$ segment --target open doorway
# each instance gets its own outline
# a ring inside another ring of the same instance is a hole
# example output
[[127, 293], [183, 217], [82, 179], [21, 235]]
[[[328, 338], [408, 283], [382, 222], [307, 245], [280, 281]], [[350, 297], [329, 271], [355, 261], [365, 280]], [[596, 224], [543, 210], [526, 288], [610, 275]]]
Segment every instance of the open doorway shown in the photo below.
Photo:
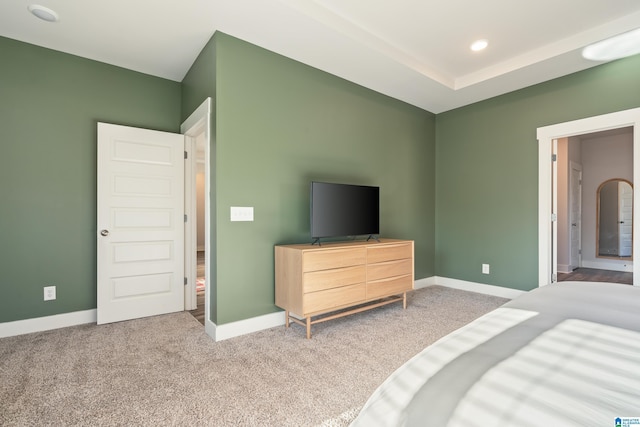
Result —
[[[633, 217], [632, 201], [633, 161], [633, 126], [613, 129], [557, 139], [557, 281], [600, 281], [629, 284], [633, 283], [632, 231]], [[618, 183], [624, 183], [624, 191], [618, 192]]]
[[[557, 166], [554, 159], [557, 154], [555, 150], [559, 139], [623, 128], [631, 128], [633, 135], [633, 163], [632, 182], [640, 182], [640, 108], [628, 110], [538, 128], [537, 132], [539, 147], [539, 247], [539, 287], [558, 281], [558, 210], [558, 195], [556, 170]], [[640, 205], [635, 186], [633, 192], [633, 210], [637, 212]], [[633, 253], [639, 254], [640, 239], [633, 239]], [[639, 227], [637, 221], [632, 225], [633, 235], [638, 236]], [[633, 285], [640, 286], [640, 275], [633, 275]], [[635, 265], [633, 260], [630, 265]], [[583, 226], [583, 231], [587, 229]]]
[[204, 326], [205, 310], [205, 292], [207, 283], [207, 279], [205, 265], [206, 259], [205, 236], [205, 219], [206, 215], [205, 198], [205, 140], [204, 131], [194, 138], [195, 148], [192, 153], [194, 157], [195, 166], [192, 172], [196, 176], [191, 178], [195, 181], [194, 191], [191, 196], [195, 198], [195, 211], [192, 215], [195, 224], [195, 252], [192, 244], [189, 250], [192, 252], [190, 259], [195, 260], [195, 307], [189, 312]]

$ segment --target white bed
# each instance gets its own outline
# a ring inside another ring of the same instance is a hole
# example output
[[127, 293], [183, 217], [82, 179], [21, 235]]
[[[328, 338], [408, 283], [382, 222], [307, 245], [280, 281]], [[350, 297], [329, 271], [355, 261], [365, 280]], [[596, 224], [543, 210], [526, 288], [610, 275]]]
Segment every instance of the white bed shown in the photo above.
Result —
[[388, 378], [371, 396], [353, 423], [352, 427], [393, 426], [483, 427], [498, 426], [616, 426], [617, 417], [633, 423], [640, 415], [640, 288], [627, 285], [587, 282], [562, 282], [531, 291], [437, 341], [407, 362]]

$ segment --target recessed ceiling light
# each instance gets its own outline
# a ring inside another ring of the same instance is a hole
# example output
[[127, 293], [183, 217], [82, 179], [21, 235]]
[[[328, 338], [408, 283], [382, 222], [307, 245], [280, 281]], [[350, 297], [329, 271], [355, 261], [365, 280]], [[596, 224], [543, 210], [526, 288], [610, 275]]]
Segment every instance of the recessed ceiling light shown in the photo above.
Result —
[[50, 22], [57, 22], [59, 18], [57, 13], [50, 9], [40, 5], [34, 4], [28, 6], [28, 10], [35, 16], [45, 21]]
[[484, 39], [480, 39], [472, 43], [470, 47], [472, 51], [480, 51], [484, 49], [488, 46], [488, 41]]
[[622, 58], [640, 53], [640, 27], [638, 29], [618, 35], [590, 45], [584, 48], [581, 55], [586, 59], [597, 61], [608, 61]]

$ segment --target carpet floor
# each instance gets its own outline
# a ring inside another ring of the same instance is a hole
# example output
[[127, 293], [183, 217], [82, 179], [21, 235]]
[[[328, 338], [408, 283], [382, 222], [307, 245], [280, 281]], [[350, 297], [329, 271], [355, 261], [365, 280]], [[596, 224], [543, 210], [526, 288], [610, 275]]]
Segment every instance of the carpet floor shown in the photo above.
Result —
[[99, 326], [91, 324], [0, 339], [0, 425], [15, 426], [165, 426], [345, 426], [353, 419], [372, 391], [399, 366], [430, 343], [508, 301], [502, 298], [435, 286], [410, 292], [406, 311], [398, 303], [313, 326], [313, 339], [305, 339], [304, 328], [294, 325], [287, 329], [283, 326], [219, 342], [210, 340], [199, 322], [187, 312], [183, 312]]

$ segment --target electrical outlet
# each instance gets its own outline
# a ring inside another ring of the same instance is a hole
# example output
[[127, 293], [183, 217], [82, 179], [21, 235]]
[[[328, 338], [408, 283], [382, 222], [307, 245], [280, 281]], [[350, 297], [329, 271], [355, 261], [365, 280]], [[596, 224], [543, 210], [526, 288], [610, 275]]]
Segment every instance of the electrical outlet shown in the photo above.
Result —
[[482, 273], [485, 274], [490, 274], [490, 265], [488, 264], [482, 264]]
[[55, 300], [56, 298], [56, 286], [48, 286], [44, 287], [44, 301]]

